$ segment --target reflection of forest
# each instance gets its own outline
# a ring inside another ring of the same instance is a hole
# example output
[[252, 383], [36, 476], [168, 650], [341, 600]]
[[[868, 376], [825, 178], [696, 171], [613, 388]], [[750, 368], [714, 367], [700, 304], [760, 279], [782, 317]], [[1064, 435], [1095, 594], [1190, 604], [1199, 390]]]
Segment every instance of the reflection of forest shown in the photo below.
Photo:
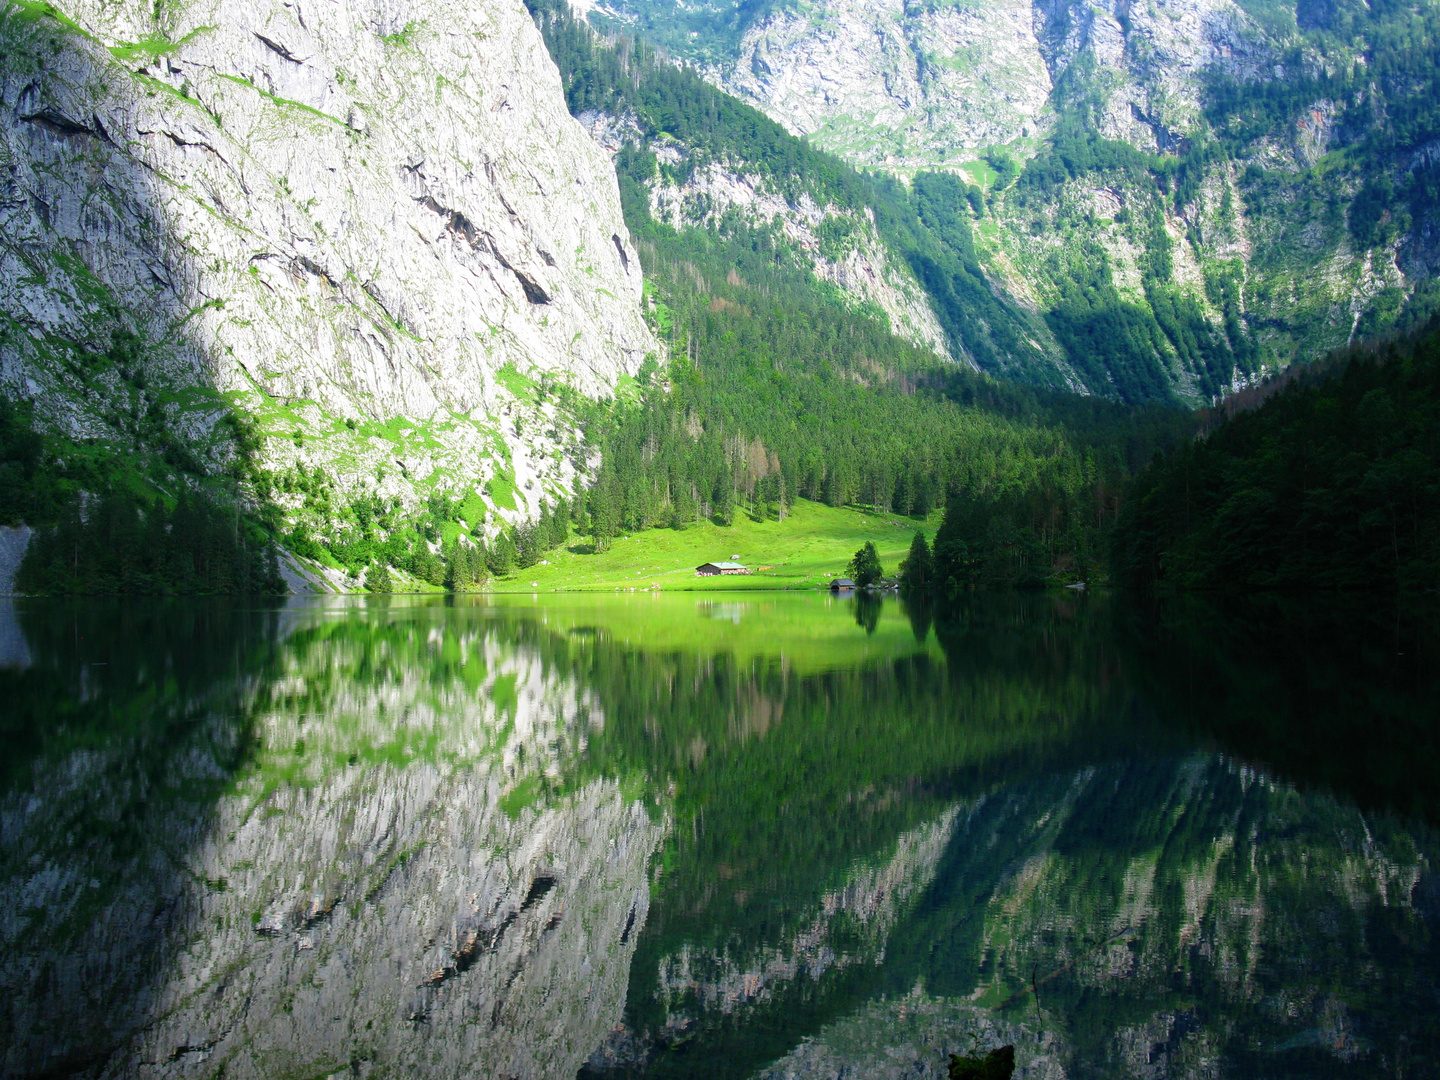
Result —
[[[219, 603], [122, 608], [90, 604], [21, 607], [19, 663], [4, 671], [3, 844], [0, 979], [6, 1074], [58, 1073], [200, 1075], [574, 1075], [835, 1076], [943, 1076], [944, 1055], [979, 1042], [1015, 1041], [1026, 1076], [1340, 1075], [1393, 1066], [1433, 1076], [1439, 894], [1428, 834], [1291, 787], [1212, 747], [1229, 714], [1203, 727], [1193, 692], [1163, 651], [1187, 626], [1129, 617], [1094, 599], [993, 597], [945, 611], [907, 610], [906, 636], [939, 643], [857, 663], [792, 665], [748, 608], [743, 652], [637, 643], [588, 601], [582, 623], [535, 605], [410, 601], [265, 612]], [[1184, 639], [1222, 711], [1265, 666], [1214, 633]], [[868, 636], [850, 610], [816, 607], [824, 631]], [[1386, 708], [1403, 724], [1414, 684], [1387, 689]], [[1284, 740], [1269, 738], [1265, 760], [1284, 770]]]
[[[1108, 604], [992, 596], [941, 612], [911, 612], [919, 637], [931, 618], [946, 662], [916, 656], [804, 678], [753, 661], [742, 669], [683, 655], [622, 658], [596, 686], [608, 723], [590, 756], [644, 761], [647, 775], [672, 785], [677, 826], [665, 846], [664, 873], [633, 970], [625, 1024], [590, 1060], [593, 1075], [747, 1076], [778, 1058], [772, 1076], [944, 1076], [945, 1054], [980, 1043], [1017, 1042], [1026, 1075], [1362, 1074], [1383, 1060], [1434, 1074], [1436, 964], [1434, 847], [1388, 819], [1365, 818], [1324, 792], [1302, 793], [1208, 747], [1236, 721], [1229, 714], [1172, 725], [1166, 711], [1185, 682], [1153, 656], [1163, 638], [1117, 626]], [[1244, 703], [1244, 680], [1292, 677], [1220, 636], [1205, 649], [1191, 639], [1190, 661], [1218, 672], [1213, 690], [1233, 707]], [[1367, 679], [1398, 725], [1414, 722], [1432, 700], [1351, 662], [1331, 670]], [[1297, 722], [1272, 695], [1272, 728]], [[1283, 743], [1267, 759], [1286, 766]], [[1251, 621], [1243, 641], [1267, 631]]]
[[[1210, 1075], [1222, 1068], [1267, 1075], [1280, 1049], [1298, 1076], [1349, 1064], [1362, 1074], [1384, 1053], [1424, 1054], [1436, 1044], [1434, 922], [1440, 910], [1428, 857], [1408, 833], [1317, 796], [1307, 797], [1216, 756], [1132, 760], [1026, 780], [990, 795], [962, 801], [902, 840], [888, 863], [855, 869], [849, 882], [814, 899], [796, 895], [794, 923], [780, 927], [762, 917], [656, 940], [672, 919], [672, 897], [662, 886], [631, 983], [630, 1030], [591, 1064], [614, 1074], [693, 1075], [698, 1061], [715, 1060], [709, 1075], [744, 1076], [796, 1044], [773, 1076], [829, 1076], [843, 1059], [858, 1076], [943, 1076], [944, 1054], [981, 1042], [1017, 1042], [1028, 1075], [1137, 1076]], [[800, 878], [812, 867], [791, 863], [789, 872]], [[762, 908], [775, 897], [745, 897]]]

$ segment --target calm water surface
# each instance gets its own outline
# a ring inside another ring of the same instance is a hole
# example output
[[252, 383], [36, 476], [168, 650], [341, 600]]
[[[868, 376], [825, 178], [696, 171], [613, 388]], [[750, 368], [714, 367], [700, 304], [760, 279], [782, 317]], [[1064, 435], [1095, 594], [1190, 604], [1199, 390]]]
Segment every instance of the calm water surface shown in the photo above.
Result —
[[8, 602], [0, 611], [0, 1068], [4, 1077], [474, 1077], [941, 1078], [947, 1055], [1014, 1043], [1023, 1077], [1440, 1077], [1440, 741], [1435, 718], [1440, 663], [1432, 618], [1367, 604], [1136, 609], [1103, 597], [978, 597], [946, 612], [812, 596], [711, 596], [296, 600], [279, 607], [221, 602]]

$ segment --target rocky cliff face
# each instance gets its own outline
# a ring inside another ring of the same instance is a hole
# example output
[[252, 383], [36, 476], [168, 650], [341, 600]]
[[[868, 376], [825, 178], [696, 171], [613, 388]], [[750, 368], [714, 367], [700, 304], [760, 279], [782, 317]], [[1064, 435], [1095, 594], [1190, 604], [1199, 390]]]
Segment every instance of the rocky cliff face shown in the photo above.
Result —
[[[1373, 323], [1431, 275], [1399, 239], [1371, 253], [1355, 245], [1332, 210], [1321, 211], [1304, 183], [1291, 183], [1280, 205], [1255, 206], [1229, 163], [1211, 165], [1194, 201], [1180, 206], [1114, 174], [1076, 177], [1037, 202], [1008, 195], [984, 157], [998, 147], [1022, 161], [1040, 152], [1058, 120], [1081, 117], [1087, 130], [1147, 153], [1180, 154], [1210, 140], [1202, 106], [1206, 80], [1291, 81], [1321, 59], [1296, 62], [1291, 42], [1229, 0], [1167, 0], [1146, 4], [1003, 3], [990, 5], [841, 2], [777, 10], [757, 20], [741, 36], [733, 63], [713, 67], [714, 77], [794, 130], [859, 163], [905, 172], [934, 167], [957, 169], [986, 190], [995, 230], [979, 229], [988, 271], [1015, 297], [1032, 297], [1041, 311], [1063, 305], [1067, 282], [1087, 276], [1068, 263], [1085, 245], [1111, 267], [1120, 301], [1155, 308], [1142, 280], [1159, 236], [1173, 263], [1166, 282], [1241, 362], [1222, 373], [1188, 355], [1184, 341], [1164, 340], [1153, 350], [1162, 381], [1183, 398], [1203, 400], [1243, 384], [1259, 370], [1283, 366], [1294, 354], [1344, 343], [1374, 308]], [[1260, 147], [1264, 167], [1297, 179], [1335, 145], [1335, 103], [1318, 98], [1287, 138]], [[1093, 371], [1081, 380], [1093, 393], [1134, 395], [1123, 375]], [[1329, 198], [1353, 196], [1365, 178], [1339, 171], [1328, 180]], [[1242, 326], [1254, 335], [1255, 360], [1243, 360]]]
[[993, 4], [877, 2], [839, 0], [819, 6], [775, 10], [751, 24], [740, 39], [736, 61], [715, 71], [728, 89], [760, 105], [788, 127], [859, 162], [905, 169], [965, 160], [967, 150], [1034, 139], [1052, 123], [1051, 93], [1078, 59], [1086, 79], [1104, 83], [1105, 95], [1098, 126], [1105, 134], [1154, 149], [1167, 149], [1199, 119], [1197, 73], [1213, 63], [1249, 74], [1270, 55], [1252, 21], [1231, 0], [1163, 0], [1159, 3], [1086, 5], [1007, 0]]
[[982, 4], [928, 0], [838, 0], [752, 9], [742, 5], [685, 5], [698, 27], [697, 9], [709, 9], [704, 29], [676, 37], [668, 0], [624, 0], [601, 8], [605, 15], [658, 41], [706, 69], [714, 81], [763, 109], [790, 130], [861, 164], [907, 170], [969, 160], [968, 150], [1005, 144], [1025, 145], [1045, 133], [1057, 115], [1052, 93], [1070, 77], [1103, 90], [1098, 126], [1106, 135], [1165, 150], [1199, 121], [1199, 76], [1214, 65], [1242, 77], [1268, 76], [1279, 52], [1260, 24], [1232, 0], [1165, 0], [1141, 5], [1120, 1], [1088, 6], [1061, 0], [1004, 0]]
[[234, 455], [229, 414], [255, 424], [262, 467], [277, 474], [299, 467], [339, 474], [342, 489], [359, 486], [412, 504], [434, 486], [473, 486], [499, 472], [517, 489], [518, 507], [499, 506], [500, 517], [528, 515], [548, 489], [567, 488], [582, 460], [565, 416], [525, 387], [562, 384], [592, 396], [606, 393], [656, 347], [640, 315], [641, 271], [621, 218], [613, 169], [566, 112], [555, 70], [528, 16], [514, 0], [465, 6], [374, 2], [163, 5], [77, 1], [64, 9], [12, 3], [4, 9], [0, 81], [0, 377], [7, 393], [34, 400], [38, 417], [75, 437], [124, 446], [160, 429], [215, 467]]
[[799, 197], [780, 191], [775, 183], [742, 161], [706, 162], [680, 140], [664, 135], [648, 140], [631, 119], [591, 110], [578, 118], [599, 145], [613, 155], [629, 143], [647, 148], [665, 168], [657, 170], [645, 187], [650, 217], [676, 230], [718, 228], [737, 223], [761, 231], [772, 230], [793, 250], [796, 263], [823, 287], [832, 286], [848, 306], [876, 314], [895, 335], [947, 358], [951, 355], [950, 344], [914, 274], [883, 244], [872, 213], [841, 208], [803, 192]]

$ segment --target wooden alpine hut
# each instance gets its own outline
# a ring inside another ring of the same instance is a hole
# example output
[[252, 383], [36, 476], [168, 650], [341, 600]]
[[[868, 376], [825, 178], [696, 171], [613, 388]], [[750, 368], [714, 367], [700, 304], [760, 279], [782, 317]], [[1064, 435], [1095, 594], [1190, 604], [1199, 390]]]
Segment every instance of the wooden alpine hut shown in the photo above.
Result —
[[729, 561], [706, 562], [696, 568], [696, 576], [742, 575], [751, 574], [750, 570], [741, 563]]

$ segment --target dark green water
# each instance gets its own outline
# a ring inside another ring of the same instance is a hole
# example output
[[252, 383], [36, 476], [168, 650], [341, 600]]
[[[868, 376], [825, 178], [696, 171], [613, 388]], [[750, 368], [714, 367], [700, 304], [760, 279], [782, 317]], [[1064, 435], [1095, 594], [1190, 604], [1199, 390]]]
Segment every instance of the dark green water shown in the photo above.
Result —
[[943, 1077], [946, 1055], [1013, 1043], [1023, 1077], [1440, 1077], [1440, 725], [1440, 657], [1432, 614], [1369, 603], [1260, 603], [1232, 612], [1195, 604], [1143, 610], [1106, 597], [980, 596], [949, 610], [756, 595], [294, 601], [287, 605], [17, 601], [0, 609], [0, 1075], [8, 1077]]

